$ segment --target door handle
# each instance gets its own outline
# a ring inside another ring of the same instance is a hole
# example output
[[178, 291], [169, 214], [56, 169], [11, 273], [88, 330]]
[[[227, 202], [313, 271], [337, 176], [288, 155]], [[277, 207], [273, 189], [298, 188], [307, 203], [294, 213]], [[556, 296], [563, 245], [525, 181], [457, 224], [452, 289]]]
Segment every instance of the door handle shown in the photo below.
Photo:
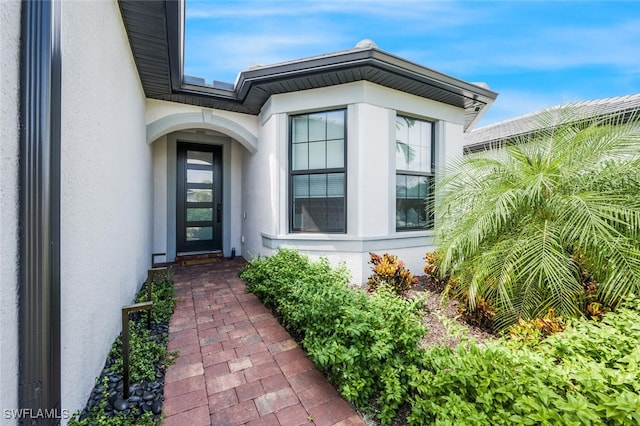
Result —
[[219, 203], [217, 204], [216, 213], [217, 219], [217, 223], [221, 223], [221, 203]]

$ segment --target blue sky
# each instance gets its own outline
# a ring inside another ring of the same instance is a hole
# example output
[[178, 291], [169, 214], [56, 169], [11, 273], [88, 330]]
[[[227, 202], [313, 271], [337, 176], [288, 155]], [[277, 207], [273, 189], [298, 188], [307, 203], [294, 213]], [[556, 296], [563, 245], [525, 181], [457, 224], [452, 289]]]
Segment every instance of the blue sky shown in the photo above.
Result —
[[251, 0], [221, 1], [186, 0], [185, 74], [213, 81], [234, 82], [238, 73], [254, 64], [264, 65], [353, 48], [358, 41], [366, 38], [373, 39], [380, 49], [416, 63], [470, 82], [485, 82], [500, 95], [478, 126], [489, 124], [550, 106], [584, 100], [640, 93], [640, 1], [563, 1], [559, 2], [523, 1], [440, 1], [434, 2], [399, 0], [361, 1]]

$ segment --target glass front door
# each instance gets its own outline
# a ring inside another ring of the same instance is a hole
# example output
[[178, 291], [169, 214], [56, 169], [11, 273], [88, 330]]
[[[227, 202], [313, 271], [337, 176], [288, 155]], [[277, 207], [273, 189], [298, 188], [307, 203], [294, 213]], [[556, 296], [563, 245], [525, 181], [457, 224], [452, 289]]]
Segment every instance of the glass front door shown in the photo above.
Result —
[[177, 224], [177, 252], [182, 253], [204, 251], [214, 251], [222, 249], [222, 222], [221, 147], [217, 146], [197, 145], [180, 143], [178, 147], [177, 158], [177, 210], [176, 214]]

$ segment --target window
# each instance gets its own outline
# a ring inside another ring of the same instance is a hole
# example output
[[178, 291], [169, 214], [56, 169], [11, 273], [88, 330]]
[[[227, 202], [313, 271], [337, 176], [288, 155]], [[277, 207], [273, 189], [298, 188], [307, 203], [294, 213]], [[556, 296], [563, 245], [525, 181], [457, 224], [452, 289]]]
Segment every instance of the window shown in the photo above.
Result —
[[434, 159], [434, 123], [403, 116], [397, 116], [396, 121], [396, 231], [433, 228], [433, 212], [427, 210], [427, 200], [433, 193], [435, 168]]
[[346, 155], [345, 110], [331, 111], [290, 116], [290, 231], [295, 232], [325, 232], [346, 233]]

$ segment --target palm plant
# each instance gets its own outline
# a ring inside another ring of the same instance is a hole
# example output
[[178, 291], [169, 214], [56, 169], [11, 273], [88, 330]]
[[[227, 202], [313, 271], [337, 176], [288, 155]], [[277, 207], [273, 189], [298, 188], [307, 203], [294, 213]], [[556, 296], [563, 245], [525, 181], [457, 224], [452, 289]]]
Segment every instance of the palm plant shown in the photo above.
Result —
[[[488, 153], [466, 157], [452, 167], [441, 180], [436, 197], [437, 219], [436, 229], [443, 256], [440, 270], [443, 275], [449, 273], [457, 279], [456, 287], [465, 293], [471, 311], [481, 302], [490, 304], [496, 310], [495, 327], [503, 328], [522, 318], [526, 320], [543, 316], [552, 307], [558, 315], [575, 316], [584, 311], [587, 296], [584, 277], [589, 276], [596, 283], [595, 298], [606, 306], [614, 306], [621, 296], [640, 290], [640, 122], [635, 119], [622, 121], [622, 117], [610, 116], [596, 120], [576, 120], [574, 107], [546, 113], [540, 118], [539, 131], [493, 155]], [[572, 115], [569, 124], [559, 124], [567, 121], [567, 114]]]

